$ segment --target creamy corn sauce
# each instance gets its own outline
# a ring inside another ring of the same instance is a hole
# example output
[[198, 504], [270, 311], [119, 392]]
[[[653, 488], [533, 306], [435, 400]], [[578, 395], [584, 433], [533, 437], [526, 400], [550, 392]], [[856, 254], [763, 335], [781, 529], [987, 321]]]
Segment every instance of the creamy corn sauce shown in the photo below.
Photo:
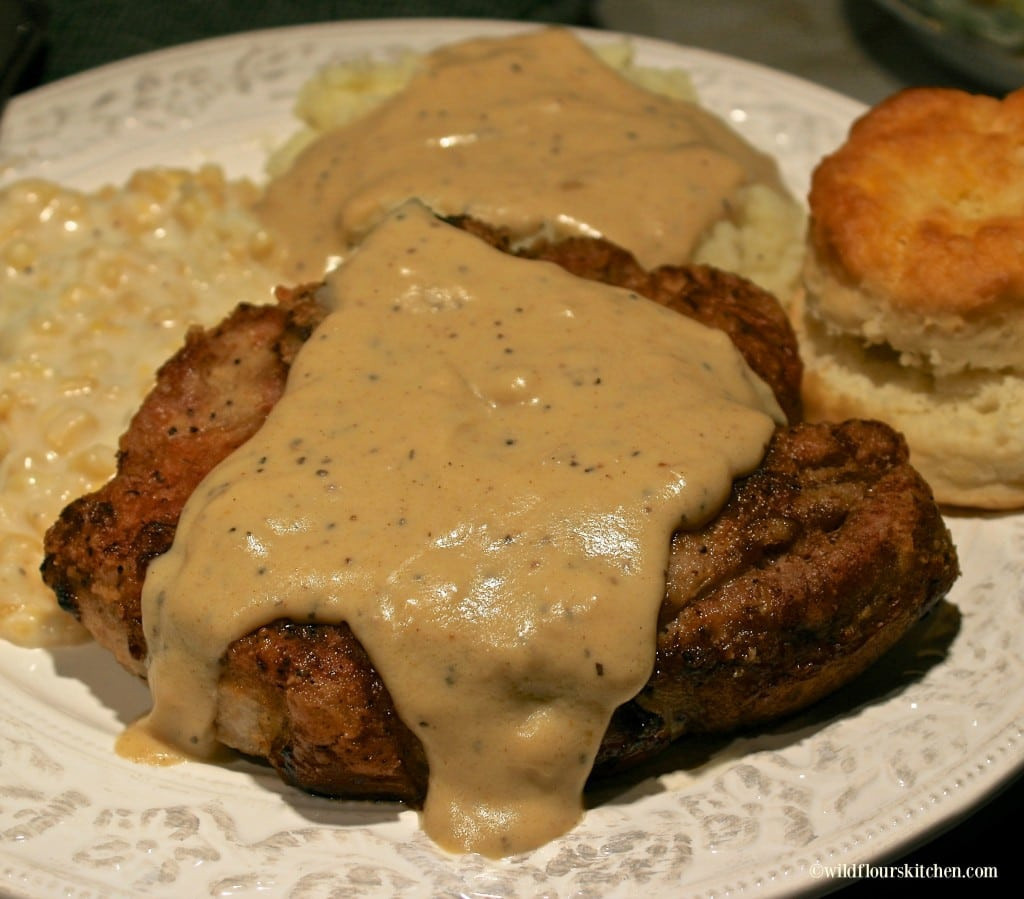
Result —
[[219, 667], [226, 645], [275, 618], [348, 623], [387, 685], [401, 717], [423, 742], [431, 771], [423, 827], [442, 847], [500, 857], [534, 848], [571, 828], [582, 814], [582, 790], [612, 711], [638, 692], [651, 674], [671, 531], [706, 521], [724, 503], [734, 478], [755, 468], [781, 414], [768, 388], [751, 372], [727, 337], [632, 293], [575, 278], [553, 265], [509, 257], [435, 218], [417, 204], [408, 204], [387, 219], [328, 279], [322, 294], [332, 312], [297, 356], [283, 397], [261, 431], [207, 476], [185, 508], [173, 548], [151, 565], [142, 597], [154, 707], [145, 725], [152, 734], [193, 754], [213, 751]]
[[505, 39], [482, 38], [445, 47], [429, 55], [404, 89], [352, 123], [323, 135], [299, 155], [289, 170], [272, 181], [260, 210], [267, 227], [278, 231], [293, 250], [293, 276], [299, 280], [319, 277], [326, 259], [345, 254], [377, 220], [409, 198], [418, 198], [440, 214], [469, 214], [526, 238], [552, 228], [556, 233], [605, 237], [631, 250], [645, 266], [687, 261], [700, 237], [738, 205], [737, 193], [748, 184], [769, 184], [784, 194], [773, 161], [747, 144], [718, 118], [690, 102], [654, 94], [623, 78], [566, 30], [544, 29]]
[[100, 486], [114, 473], [117, 441], [152, 384], [154, 369], [180, 346], [189, 324], [213, 325], [243, 297], [270, 299], [273, 282], [281, 277], [272, 240], [250, 211], [260, 192], [253, 183], [229, 181], [218, 167], [195, 170], [138, 171], [123, 185], [84, 193], [40, 179], [24, 180], [0, 189], [0, 587], [0, 638], [25, 646], [58, 645], [82, 640], [88, 635], [73, 617], [61, 610], [39, 576], [45, 532], [69, 501]]

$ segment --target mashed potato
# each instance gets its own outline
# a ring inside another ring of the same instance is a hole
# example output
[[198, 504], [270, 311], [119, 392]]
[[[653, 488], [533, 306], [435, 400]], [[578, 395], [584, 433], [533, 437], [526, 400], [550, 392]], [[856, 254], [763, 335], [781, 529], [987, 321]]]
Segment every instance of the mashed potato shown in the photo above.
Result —
[[[414, 73], [420, 57], [416, 54], [406, 53], [391, 61], [384, 62], [367, 59], [328, 66], [312, 76], [300, 89], [295, 106], [295, 113], [304, 126], [274, 153], [268, 161], [267, 170], [271, 177], [286, 170], [299, 152], [324, 132], [351, 122], [403, 87]], [[680, 70], [657, 69], [635, 65], [629, 43], [617, 42], [603, 45], [596, 51], [603, 60], [629, 79], [651, 91], [679, 99], [693, 101], [697, 99], [688, 74]]]
[[[188, 325], [214, 323], [240, 300], [261, 301], [282, 278], [278, 249], [251, 210], [261, 191], [254, 184], [227, 180], [217, 167], [196, 171], [140, 171], [124, 185], [85, 194], [39, 180], [20, 182], [0, 192], [0, 250], [4, 300], [0, 329], [0, 636], [21, 645], [53, 645], [81, 639], [85, 633], [60, 610], [38, 576], [43, 533], [68, 501], [101, 485], [114, 471], [117, 439], [152, 382], [153, 370], [179, 346]], [[697, 260], [742, 273], [784, 298], [797, 282], [802, 256], [803, 213], [795, 201], [757, 186], [743, 192], [739, 206], [713, 229], [697, 252]], [[411, 54], [390, 63], [362, 61], [327, 68], [309, 80], [298, 96], [296, 110], [302, 129], [269, 159], [268, 173], [280, 173], [309, 140], [358, 116], [403, 86], [418, 60]], [[634, 66], [627, 43], [600, 49], [607, 62], [649, 89], [690, 100], [693, 90], [686, 73]]]
[[[803, 237], [805, 218], [801, 204], [761, 183], [740, 189], [737, 206], [712, 228], [695, 251], [694, 261], [730, 270], [749, 278], [787, 303], [796, 293], [804, 256]], [[304, 126], [271, 156], [266, 169], [271, 178], [286, 171], [300, 151], [326, 132], [349, 123], [404, 86], [416, 68], [418, 57], [410, 53], [388, 63], [362, 61], [325, 67], [302, 86], [294, 110]], [[635, 83], [651, 91], [681, 100], [698, 101], [688, 73], [677, 69], [658, 69], [635, 64], [629, 43], [618, 42], [601, 45], [597, 51], [604, 61]]]

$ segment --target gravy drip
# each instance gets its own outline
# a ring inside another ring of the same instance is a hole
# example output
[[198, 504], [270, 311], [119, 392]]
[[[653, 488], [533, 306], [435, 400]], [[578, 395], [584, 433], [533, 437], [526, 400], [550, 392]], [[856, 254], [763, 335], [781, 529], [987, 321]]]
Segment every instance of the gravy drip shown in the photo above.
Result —
[[695, 243], [709, 226], [727, 214], [730, 196], [744, 183], [765, 182], [782, 189], [773, 161], [752, 148], [718, 118], [692, 103], [656, 95], [624, 79], [566, 30], [545, 29], [503, 39], [483, 38], [444, 47], [427, 56], [408, 86], [359, 120], [321, 137], [301, 154], [290, 169], [270, 184], [260, 212], [266, 227], [278, 232], [293, 252], [291, 275], [300, 280], [320, 277], [327, 260], [347, 254], [371, 225], [411, 197], [444, 215], [466, 213], [525, 238], [552, 228], [559, 235], [603, 236], [633, 252], [645, 267], [688, 261]]
[[401, 717], [423, 742], [431, 771], [423, 827], [442, 847], [500, 857], [534, 848], [571, 828], [581, 815], [584, 784], [613, 709], [637, 693], [651, 674], [671, 531], [707, 520], [725, 500], [734, 477], [757, 467], [780, 413], [768, 388], [750, 371], [726, 336], [629, 292], [578, 279], [550, 264], [508, 257], [410, 203], [387, 220], [329, 277], [324, 294], [333, 310], [299, 353], [284, 395], [258, 434], [210, 473], [186, 506], [172, 550], [151, 565], [142, 597], [154, 706], [146, 726], [161, 739], [200, 755], [214, 750], [218, 670], [230, 642], [275, 619], [348, 623], [387, 685]]

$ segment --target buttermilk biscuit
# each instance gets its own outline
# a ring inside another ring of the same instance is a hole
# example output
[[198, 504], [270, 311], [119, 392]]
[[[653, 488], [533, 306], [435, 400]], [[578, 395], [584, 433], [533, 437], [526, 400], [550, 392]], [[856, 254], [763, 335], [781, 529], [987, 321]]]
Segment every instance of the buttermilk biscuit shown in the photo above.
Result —
[[914, 460], [942, 503], [996, 509], [1024, 507], [1024, 89], [1001, 100], [948, 89], [911, 89], [888, 99], [855, 122], [845, 144], [815, 169], [810, 190], [809, 250], [804, 271], [805, 299], [795, 313], [806, 369], [804, 407], [810, 418], [877, 417], [906, 433]]

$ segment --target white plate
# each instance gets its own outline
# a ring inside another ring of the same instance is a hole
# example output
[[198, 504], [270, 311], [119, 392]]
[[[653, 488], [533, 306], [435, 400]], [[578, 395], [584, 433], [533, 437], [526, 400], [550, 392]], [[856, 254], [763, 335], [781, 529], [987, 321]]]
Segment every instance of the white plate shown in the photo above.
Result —
[[[569, 835], [525, 857], [497, 862], [443, 855], [418, 831], [416, 815], [393, 805], [318, 800], [282, 786], [273, 773], [248, 763], [149, 769], [119, 760], [110, 747], [122, 726], [147, 708], [146, 691], [93, 646], [47, 653], [0, 645], [0, 887], [15, 896], [222, 895], [245, 896], [633, 896], [775, 896], [836, 887], [820, 876], [819, 865], [857, 864], [886, 858], [972, 807], [1020, 768], [1024, 725], [1024, 518], [1006, 517], [952, 519], [965, 573], [948, 601], [868, 676], [795, 721], [736, 740], [686, 742], [656, 768], [602, 790], [582, 824]], [[524, 27], [492, 22], [391, 20], [247, 34], [166, 51], [96, 70], [15, 99], [4, 118], [0, 152], [3, 180], [36, 173], [84, 187], [122, 178], [135, 166], [220, 160], [233, 173], [257, 173], [267, 148], [293, 129], [289, 107], [296, 88], [318, 65], [370, 49], [423, 48], [474, 34]], [[638, 55], [645, 64], [687, 67], [704, 101], [779, 160], [792, 187], [803, 195], [813, 163], [840, 141], [860, 105], [795, 78], [705, 52], [637, 38]]]

